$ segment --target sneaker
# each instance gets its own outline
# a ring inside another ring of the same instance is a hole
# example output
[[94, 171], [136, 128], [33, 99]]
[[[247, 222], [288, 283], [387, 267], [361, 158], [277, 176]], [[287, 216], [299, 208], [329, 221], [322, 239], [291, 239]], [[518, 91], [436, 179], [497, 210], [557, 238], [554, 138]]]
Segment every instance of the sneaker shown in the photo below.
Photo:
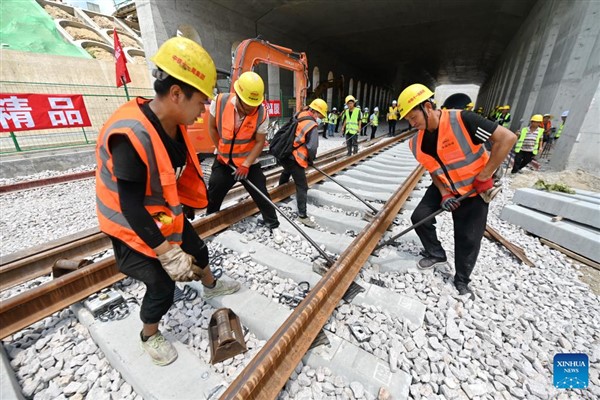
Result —
[[475, 299], [475, 295], [474, 294], [467, 284], [460, 282], [455, 282], [455, 286], [460, 296], [461, 295], [469, 295], [469, 299], [473, 300]]
[[272, 233], [273, 241], [277, 244], [282, 244], [283, 242], [283, 237], [281, 232], [278, 228], [274, 228], [272, 229], [271, 230], [271, 235]]
[[300, 222], [304, 225], [310, 228], [314, 228], [318, 225], [307, 216], [301, 217], [299, 215], [298, 220]]
[[231, 281], [217, 280], [214, 288], [210, 288], [203, 285], [203, 299], [207, 300], [215, 297], [222, 296], [234, 293], [238, 291], [241, 286], [239, 282], [235, 281]]
[[165, 366], [171, 363], [177, 359], [178, 353], [172, 344], [166, 340], [159, 330], [157, 333], [148, 338], [145, 342], [143, 340], [141, 343], [142, 348], [149, 354], [155, 364], [161, 366]]
[[418, 268], [422, 270], [427, 270], [439, 265], [446, 263], [447, 259], [445, 258], [441, 258], [430, 256], [429, 257], [425, 257], [419, 260], [417, 264]]

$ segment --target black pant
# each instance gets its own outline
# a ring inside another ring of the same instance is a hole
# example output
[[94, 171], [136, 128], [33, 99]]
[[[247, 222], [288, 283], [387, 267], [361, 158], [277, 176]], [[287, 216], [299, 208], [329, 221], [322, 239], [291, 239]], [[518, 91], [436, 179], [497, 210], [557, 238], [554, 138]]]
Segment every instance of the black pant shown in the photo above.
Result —
[[[459, 208], [452, 212], [455, 244], [455, 265], [456, 273], [453, 281], [467, 284], [471, 282], [469, 278], [475, 266], [487, 220], [488, 204], [478, 195], [463, 200]], [[440, 258], [446, 258], [446, 254], [437, 237], [435, 224], [437, 220], [433, 219], [415, 229], [425, 249], [430, 255]], [[411, 216], [412, 224], [416, 223], [440, 209], [441, 195], [438, 189], [432, 183]]]
[[299, 217], [307, 217], [307, 212], [306, 208], [307, 202], [307, 196], [308, 186], [306, 176], [305, 169], [297, 163], [295, 159], [288, 159], [279, 161], [283, 168], [279, 181], [279, 186], [289, 182], [290, 176], [293, 178], [296, 188], [296, 195]]
[[[233, 176], [234, 170], [229, 166], [220, 162], [217, 158], [214, 160], [209, 181], [207, 215], [219, 211], [223, 201], [227, 193], [236, 182]], [[241, 181], [261, 212], [265, 225], [272, 229], [277, 228], [279, 225], [275, 209], [272, 204], [265, 199], [258, 193], [245, 181]], [[266, 179], [259, 163], [252, 165], [249, 169], [247, 180], [253, 184], [261, 192], [270, 198], [266, 186]]]
[[[149, 257], [134, 250], [118, 239], [111, 237], [116, 262], [120, 271], [126, 275], [142, 282], [146, 285], [146, 291], [140, 309], [140, 318], [143, 323], [150, 324], [158, 323], [164, 314], [166, 314], [173, 303], [175, 283], [162, 267], [158, 259]], [[200, 266], [204, 269], [208, 264], [208, 250], [205, 244], [192, 227], [189, 221], [185, 219], [181, 247], [183, 251], [194, 256]]]
[[533, 152], [527, 152], [521, 151], [517, 153], [516, 153], [514, 162], [513, 167], [511, 171], [512, 174], [516, 173], [520, 170], [526, 166], [532, 161], [533, 157]]
[[366, 126], [368, 122], [363, 122], [362, 124], [362, 128], [360, 132], [360, 135], [363, 136], [367, 136]]
[[395, 133], [396, 124], [397, 120], [388, 120], [388, 129], [389, 127], [388, 134], [391, 136], [393, 136]]
[[371, 127], [371, 134], [370, 138], [371, 140], [375, 138], [375, 134], [377, 130], [377, 126], [373, 125]]
[[347, 155], [356, 154], [358, 151], [358, 134], [347, 134], [346, 132], [345, 136], [347, 148]]

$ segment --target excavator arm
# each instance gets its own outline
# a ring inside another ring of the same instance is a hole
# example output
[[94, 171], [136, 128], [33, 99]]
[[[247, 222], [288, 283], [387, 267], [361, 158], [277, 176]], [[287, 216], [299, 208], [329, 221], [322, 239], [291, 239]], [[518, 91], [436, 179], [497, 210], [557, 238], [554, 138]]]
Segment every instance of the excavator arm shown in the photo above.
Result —
[[[296, 111], [300, 111], [305, 103], [307, 93], [308, 73], [308, 66], [306, 54], [303, 52], [297, 52], [285, 47], [272, 44], [262, 39], [255, 38], [245, 40], [239, 44], [236, 50], [232, 65], [231, 76], [231, 83], [235, 82], [243, 72], [250, 71], [256, 66], [261, 63], [277, 66], [281, 68], [293, 71], [296, 83], [295, 88]], [[231, 85], [231, 92], [233, 92], [233, 85]]]

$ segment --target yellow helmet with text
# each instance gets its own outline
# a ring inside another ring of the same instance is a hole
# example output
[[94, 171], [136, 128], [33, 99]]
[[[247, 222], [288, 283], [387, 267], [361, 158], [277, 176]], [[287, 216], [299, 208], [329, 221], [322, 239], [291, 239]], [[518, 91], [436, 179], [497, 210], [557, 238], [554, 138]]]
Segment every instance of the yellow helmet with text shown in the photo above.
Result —
[[540, 114], [536, 114], [532, 116], [530, 120], [532, 122], [537, 122], [542, 123], [543, 121], [543, 116]]
[[256, 72], [248, 71], [241, 74], [238, 79], [234, 83], [234, 90], [238, 97], [246, 104], [252, 107], [257, 107], [264, 101], [264, 83], [261, 77]]
[[182, 37], [173, 37], [164, 42], [160, 47], [155, 55], [151, 59], [154, 64], [167, 74], [195, 88], [206, 95], [210, 99], [214, 98], [213, 89], [216, 83], [217, 75], [215, 64], [211, 57], [205, 49], [197, 43], [192, 40]]
[[402, 91], [398, 98], [398, 106], [401, 118], [404, 118], [408, 112], [409, 112], [414, 108], [424, 102], [432, 98], [434, 94], [426, 86], [416, 83], [418, 84], [412, 84]]
[[324, 117], [326, 117], [328, 112], [328, 107], [327, 103], [323, 100], [319, 98], [317, 98], [310, 103], [309, 108], [313, 109], [319, 113]]

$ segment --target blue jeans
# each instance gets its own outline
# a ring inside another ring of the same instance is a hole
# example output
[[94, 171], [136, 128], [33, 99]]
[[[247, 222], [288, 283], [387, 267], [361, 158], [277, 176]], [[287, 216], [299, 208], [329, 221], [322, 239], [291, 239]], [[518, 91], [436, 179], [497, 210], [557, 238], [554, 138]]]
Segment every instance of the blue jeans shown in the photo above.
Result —
[[328, 136], [334, 136], [335, 126], [335, 124], [328, 124], [327, 131]]

